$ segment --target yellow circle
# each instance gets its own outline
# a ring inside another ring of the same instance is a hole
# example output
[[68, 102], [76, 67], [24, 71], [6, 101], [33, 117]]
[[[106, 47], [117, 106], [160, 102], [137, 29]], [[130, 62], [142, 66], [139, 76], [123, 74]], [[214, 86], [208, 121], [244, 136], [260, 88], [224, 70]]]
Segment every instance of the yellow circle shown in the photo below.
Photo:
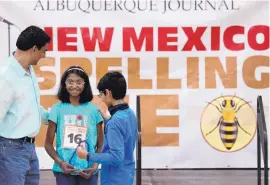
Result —
[[226, 152], [235, 152], [240, 150], [247, 146], [251, 142], [255, 135], [256, 131], [256, 117], [255, 113], [252, 108], [248, 102], [236, 96], [227, 95], [219, 97], [208, 103], [202, 114], [201, 119], [201, 131], [204, 138], [210, 146], [219, 151]]

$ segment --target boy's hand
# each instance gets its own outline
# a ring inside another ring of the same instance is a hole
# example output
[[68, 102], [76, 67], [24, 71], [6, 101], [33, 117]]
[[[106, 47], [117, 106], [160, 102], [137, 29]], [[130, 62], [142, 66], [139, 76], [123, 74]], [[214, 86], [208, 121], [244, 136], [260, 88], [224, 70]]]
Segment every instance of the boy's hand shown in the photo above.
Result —
[[93, 173], [95, 173], [97, 169], [95, 168], [87, 168], [89, 169], [85, 169], [79, 172], [79, 176], [80, 175], [86, 179], [89, 179], [91, 177]]
[[109, 116], [108, 111], [105, 107], [98, 106], [100, 107], [98, 109], [100, 113], [104, 120], [106, 120], [110, 118], [110, 114]]
[[83, 159], [87, 159], [87, 155], [88, 153], [86, 149], [84, 147], [80, 146], [77, 148], [77, 153], [78, 157]]

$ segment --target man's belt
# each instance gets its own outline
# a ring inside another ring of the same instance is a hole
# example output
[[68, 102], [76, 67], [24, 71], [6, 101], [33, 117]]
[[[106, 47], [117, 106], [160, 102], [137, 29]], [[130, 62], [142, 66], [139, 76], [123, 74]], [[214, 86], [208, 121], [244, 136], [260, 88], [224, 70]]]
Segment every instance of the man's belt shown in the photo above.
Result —
[[25, 137], [21, 138], [18, 139], [21, 140], [25, 142], [34, 143], [35, 142], [35, 138]]
[[12, 140], [17, 141], [15, 140], [20, 141], [26, 142], [33, 143], [35, 142], [35, 138], [26, 137], [14, 139], [10, 138], [7, 138], [0, 136], [0, 138], [9, 139], [7, 140]]

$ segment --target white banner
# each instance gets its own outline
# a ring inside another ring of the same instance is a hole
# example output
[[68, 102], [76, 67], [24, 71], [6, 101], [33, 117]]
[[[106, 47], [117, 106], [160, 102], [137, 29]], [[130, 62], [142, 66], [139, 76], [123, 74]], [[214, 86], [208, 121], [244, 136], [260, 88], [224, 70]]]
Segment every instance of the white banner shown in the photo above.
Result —
[[[31, 1], [0, 1], [0, 51], [0, 60], [4, 61], [9, 54], [16, 49], [15, 43], [20, 31], [30, 25], [36, 25], [42, 27], [53, 38], [46, 59], [40, 61], [35, 70], [39, 79], [39, 84], [41, 91], [41, 104], [48, 109], [57, 101], [55, 97], [62, 73], [68, 66], [77, 64], [81, 66], [88, 72], [94, 95], [98, 94], [96, 87], [98, 80], [109, 70], [118, 70], [122, 72], [128, 81], [128, 91], [126, 100], [136, 112], [136, 96], [141, 94], [142, 152], [142, 168], [149, 168], [245, 168], [256, 167], [256, 100], [258, 95], [262, 95], [267, 123], [269, 123], [269, 11], [269, 1], [203, 0], [105, 0], [101, 1], [83, 0], [72, 1], [64, 0]], [[40, 169], [51, 169], [53, 162], [44, 149], [45, 136], [47, 127], [43, 125], [37, 139], [37, 150], [40, 161]], [[7, 21], [13, 24], [10, 28], [10, 48]], [[101, 103], [96, 97], [94, 103]]]

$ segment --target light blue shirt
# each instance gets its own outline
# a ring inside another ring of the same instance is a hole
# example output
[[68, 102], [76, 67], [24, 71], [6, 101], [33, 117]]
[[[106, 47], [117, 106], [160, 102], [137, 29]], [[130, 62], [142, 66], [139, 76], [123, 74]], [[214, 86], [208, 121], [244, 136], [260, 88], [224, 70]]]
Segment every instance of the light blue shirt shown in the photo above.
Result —
[[0, 66], [0, 136], [7, 138], [20, 138], [28, 136], [29, 137], [35, 137], [39, 133], [40, 127], [42, 122], [46, 123], [48, 118], [48, 112], [44, 108], [40, 106], [40, 98], [38, 82], [36, 77], [32, 65], [29, 68], [30, 73], [27, 73], [23, 67], [19, 63], [13, 55], [8, 58], [8, 60]]
[[[75, 126], [87, 128], [86, 137], [85, 139], [89, 145], [85, 145], [89, 152], [96, 152], [97, 146], [97, 139], [98, 135], [97, 128], [97, 124], [98, 124], [104, 121], [96, 105], [90, 102], [85, 103], [78, 106], [73, 106], [72, 104], [59, 102], [52, 107], [50, 111], [49, 120], [57, 124], [56, 137], [56, 150], [59, 157], [64, 161], [69, 163], [78, 169], [83, 169], [87, 168], [92, 167], [93, 163], [87, 161], [79, 158], [76, 153], [75, 148], [66, 147], [64, 142], [64, 138], [68, 138], [68, 143], [72, 143], [76, 147], [82, 139], [78, 134], [71, 133], [69, 134], [65, 133], [66, 126]], [[54, 162], [53, 171], [58, 172], [63, 172], [63, 171], [56, 162], [55, 164]]]

